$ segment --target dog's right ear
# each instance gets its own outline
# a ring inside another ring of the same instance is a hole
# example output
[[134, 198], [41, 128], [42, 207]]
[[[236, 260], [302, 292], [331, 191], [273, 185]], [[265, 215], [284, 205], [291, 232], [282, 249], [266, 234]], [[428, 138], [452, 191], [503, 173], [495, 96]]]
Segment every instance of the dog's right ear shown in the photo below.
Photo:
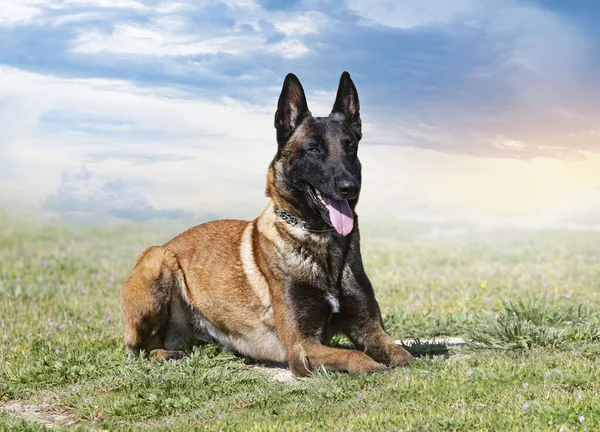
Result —
[[311, 115], [307, 105], [305, 94], [302, 86], [296, 75], [289, 73], [285, 78], [279, 100], [274, 122], [277, 133], [277, 139], [279, 150], [283, 147], [296, 128], [306, 116]]

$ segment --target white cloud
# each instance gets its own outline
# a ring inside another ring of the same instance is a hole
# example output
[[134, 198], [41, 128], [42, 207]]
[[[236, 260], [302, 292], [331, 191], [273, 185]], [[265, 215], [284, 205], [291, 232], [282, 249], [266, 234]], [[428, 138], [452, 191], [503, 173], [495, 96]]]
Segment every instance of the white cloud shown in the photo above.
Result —
[[29, 0], [0, 0], [0, 25], [12, 25], [27, 22], [41, 15], [42, 11], [37, 6], [40, 2]]
[[[72, 44], [72, 52], [90, 54], [113, 53], [126, 55], [183, 56], [210, 54], [251, 55], [256, 52], [270, 52], [286, 58], [296, 58], [307, 54], [310, 50], [304, 39], [308, 36], [317, 34], [328, 24], [329, 19], [325, 14], [315, 11], [298, 13], [294, 12], [268, 12], [259, 5], [250, 1], [228, 1], [221, 1], [228, 7], [226, 15], [228, 19], [232, 19], [236, 22], [232, 28], [214, 26], [200, 31], [193, 25], [192, 18], [195, 14], [202, 14], [205, 5], [201, 3], [164, 3], [156, 9], [148, 9], [144, 11], [148, 18], [148, 24], [133, 24], [129, 22], [115, 22], [112, 29], [89, 28], [81, 29]], [[285, 37], [281, 41], [269, 42], [268, 33], [263, 23], [268, 23]], [[244, 26], [250, 26], [251, 30]]]
[[[108, 10], [126, 10], [151, 11], [154, 9], [140, 2], [132, 0], [0, 0], [0, 25], [20, 25], [32, 23], [42, 24], [48, 21], [60, 24], [76, 20], [78, 18], [89, 17], [89, 13], [71, 13], [70, 11], [75, 7], [85, 7], [97, 10], [101, 9]], [[179, 3], [167, 3], [157, 5], [158, 10], [176, 10]], [[61, 16], [49, 18], [45, 16], [47, 11], [59, 12], [63, 12], [65, 16]]]
[[491, 141], [493, 146], [500, 149], [515, 150], [522, 150], [526, 148], [527, 144], [521, 141], [517, 140], [508, 139], [503, 137], [498, 137]]
[[98, 12], [86, 12], [84, 13], [68, 13], [45, 19], [44, 21], [51, 25], [56, 26], [60, 26], [71, 23], [82, 23], [86, 21], [93, 21], [101, 19], [103, 16], [103, 14]]
[[[581, 132], [593, 129], [600, 106], [592, 95], [598, 91], [593, 76], [597, 67], [593, 65], [593, 44], [573, 22], [535, 3], [515, 0], [492, 0], [480, 2], [466, 0], [441, 2], [437, 1], [384, 0], [374, 3], [363, 0], [348, 0], [347, 5], [363, 18], [363, 24], [417, 30], [422, 27], [441, 32], [455, 42], [463, 42], [465, 51], [475, 46], [470, 38], [475, 34], [483, 41], [481, 51], [485, 61], [477, 61], [461, 75], [450, 76], [439, 74], [439, 81], [448, 79], [471, 85], [473, 90], [460, 89], [455, 93], [435, 98], [435, 109], [423, 110], [420, 120], [429, 124], [410, 127], [416, 134], [411, 142], [419, 144], [418, 137], [435, 144], [436, 148], [472, 154], [479, 154], [530, 157], [545, 153], [560, 157], [582, 157], [580, 151], [591, 150], [598, 144]], [[511, 135], [511, 141], [498, 141], [493, 137], [500, 131]], [[411, 117], [416, 113], [414, 109], [397, 121], [415, 124]], [[400, 130], [393, 139], [400, 142], [407, 134]], [[452, 123], [448, 122], [458, 101], [459, 106]], [[438, 118], [432, 118], [431, 112], [441, 113]], [[442, 67], [432, 59], [433, 68]], [[489, 105], [482, 98], [489, 94]], [[528, 143], [519, 147], [516, 142]], [[465, 94], [473, 97], [461, 99]], [[470, 106], [472, 98], [477, 101]]]
[[[194, 100], [195, 95], [165, 87], [144, 87], [122, 80], [96, 79], [75, 79], [54, 77], [28, 72], [13, 68], [0, 66], [0, 93], [9, 103], [1, 108], [4, 115], [14, 117], [14, 107], [19, 106], [38, 118], [44, 114], [50, 114], [68, 119], [69, 126], [77, 126], [79, 122], [99, 122], [105, 125], [108, 121], [118, 124], [127, 124], [138, 129], [150, 131], [158, 130], [176, 135], [201, 135], [207, 131], [214, 135], [226, 136], [231, 139], [248, 140], [260, 139], [264, 136], [257, 123], [269, 110], [229, 98], [211, 101], [205, 100]], [[237, 128], [230, 128], [233, 123]]]
[[309, 48], [300, 41], [299, 40], [286, 38], [281, 42], [271, 46], [267, 49], [271, 52], [279, 54], [285, 58], [291, 59], [303, 56], [309, 52]]
[[322, 13], [317, 11], [310, 11], [308, 12], [292, 14], [276, 13], [269, 16], [270, 20], [278, 31], [287, 36], [293, 37], [295, 36], [319, 33], [330, 21], [328, 17]]
[[[203, 198], [206, 203], [225, 203], [226, 187], [212, 183], [239, 175], [250, 176], [262, 188], [264, 173], [259, 168], [265, 166], [274, 151], [273, 108], [250, 105], [233, 99], [207, 100], [192, 94], [161, 87], [144, 88], [122, 80], [70, 79], [42, 75], [0, 66], [0, 97], [4, 102], [0, 107], [0, 121], [3, 125], [1, 168], [14, 167], [13, 186], [32, 198], [48, 195], [65, 165], [79, 163], [92, 153], [97, 161], [89, 166], [100, 175], [138, 181], [147, 185], [146, 195], [153, 199], [153, 185], [160, 183], [182, 190], [186, 184], [196, 183], [211, 184]], [[152, 169], [136, 164], [130, 156], [135, 153], [158, 155]], [[173, 200], [171, 191], [166, 191], [161, 197], [171, 208], [190, 201], [180, 194]], [[119, 151], [128, 153], [121, 163], [113, 160]], [[97, 159], [103, 153], [111, 154], [110, 162]], [[172, 165], [176, 163], [180, 167], [174, 174]], [[169, 153], [163, 161], [159, 155]]]
[[208, 37], [204, 39], [195, 35], [185, 34], [172, 30], [178, 26], [173, 26], [171, 22], [166, 22], [148, 27], [125, 24], [117, 24], [111, 33], [107, 33], [101, 30], [88, 30], [82, 31], [73, 43], [73, 52], [90, 54], [107, 53], [167, 56], [184, 56], [221, 53], [232, 54], [246, 53], [261, 48], [265, 42], [263, 39], [246, 35], [231, 35], [219, 37]]
[[[152, 5], [133, 0], [18, 0], [0, 0], [0, 25], [48, 25], [59, 26], [69, 23], [83, 23], [87, 21], [104, 21], [112, 28], [80, 26], [70, 45], [74, 53], [90, 55], [117, 54], [131, 56], [148, 56], [173, 57], [222, 54], [247, 56], [257, 52], [271, 53], [286, 58], [297, 58], [307, 54], [310, 50], [305, 38], [318, 34], [328, 23], [330, 18], [318, 11], [301, 12], [269, 12], [253, 1], [242, 1], [220, 0], [227, 8], [223, 16], [215, 16], [215, 20], [226, 18], [235, 22], [233, 27], [215, 25], [198, 30], [194, 23], [195, 17], [205, 14], [204, 8], [210, 3], [190, 1], [165, 1]], [[145, 19], [145, 24], [137, 24], [120, 18], [115, 12], [124, 10], [132, 11]], [[283, 35], [283, 40], [270, 41], [273, 29]]]
[[386, 26], [406, 29], [431, 25], [447, 24], [457, 19], [469, 16], [477, 6], [477, 2], [473, 0], [454, 0], [450, 1], [428, 0], [381, 0], [376, 2], [368, 0], [348, 0], [347, 4], [349, 8], [369, 22]]
[[150, 9], [150, 7], [141, 2], [133, 0], [57, 0], [59, 1], [46, 0], [45, 3], [57, 8], [65, 7], [75, 5], [93, 6], [95, 7], [119, 9], [130, 9], [145, 10]]
[[140, 192], [134, 189], [123, 180], [116, 178], [105, 180], [100, 179], [84, 166], [79, 170], [64, 170], [62, 176], [62, 181], [55, 193], [47, 198], [44, 203], [45, 208], [52, 211], [80, 218], [87, 217], [107, 216], [143, 221], [155, 218], [178, 218], [185, 215], [184, 210], [156, 210]]
[[364, 0], [348, 0], [348, 6], [358, 14], [372, 23], [389, 27], [408, 28], [427, 26], [436, 27], [460, 21], [464, 26], [478, 28], [490, 35], [489, 52], [498, 52], [503, 61], [485, 70], [479, 70], [473, 76], [498, 78], [499, 72], [509, 70], [509, 80], [518, 87], [520, 97], [527, 100], [543, 98], [542, 92], [554, 95], [566, 88], [565, 78], [575, 78], [586, 58], [586, 54], [590, 45], [582, 34], [570, 23], [562, 17], [540, 7], [515, 0], [491, 0], [483, 3], [472, 0], [463, 0], [443, 2], [435, 0], [384, 0], [374, 3]]

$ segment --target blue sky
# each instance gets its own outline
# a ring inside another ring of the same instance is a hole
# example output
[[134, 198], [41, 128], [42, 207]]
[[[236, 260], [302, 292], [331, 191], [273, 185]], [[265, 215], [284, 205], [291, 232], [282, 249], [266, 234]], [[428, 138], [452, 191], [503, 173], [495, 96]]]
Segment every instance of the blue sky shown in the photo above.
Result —
[[[399, 214], [423, 216], [445, 212], [462, 218], [459, 208], [486, 215], [480, 206], [484, 195], [473, 184], [492, 191], [494, 213], [539, 216], [542, 211], [563, 217], [566, 210], [595, 208], [600, 185], [596, 172], [600, 147], [600, 3], [594, 1], [440, 0], [255, 1], [249, 0], [195, 1], [87, 0], [0, 0], [0, 121], [3, 131], [0, 143], [0, 185], [9, 197], [28, 198], [56, 211], [104, 213], [141, 220], [153, 217], [178, 217], [184, 211], [247, 214], [263, 205], [264, 174], [275, 147], [272, 114], [285, 73], [296, 72], [307, 91], [309, 106], [315, 115], [329, 113], [340, 72], [349, 70], [358, 88], [366, 131], [360, 155], [371, 163], [369, 208], [378, 213], [383, 199]], [[485, 172], [511, 173], [490, 180]], [[393, 185], [388, 197], [378, 191]]]

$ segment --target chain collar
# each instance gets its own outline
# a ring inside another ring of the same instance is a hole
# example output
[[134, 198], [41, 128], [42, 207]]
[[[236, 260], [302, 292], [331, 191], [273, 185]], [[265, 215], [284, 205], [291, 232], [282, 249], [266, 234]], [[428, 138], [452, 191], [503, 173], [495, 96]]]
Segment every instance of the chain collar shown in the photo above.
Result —
[[323, 230], [316, 230], [310, 229], [306, 222], [300, 219], [300, 218], [280, 209], [274, 210], [278, 216], [283, 220], [290, 225], [297, 227], [305, 231], [316, 233], [319, 233], [335, 231], [335, 229], [331, 228]]

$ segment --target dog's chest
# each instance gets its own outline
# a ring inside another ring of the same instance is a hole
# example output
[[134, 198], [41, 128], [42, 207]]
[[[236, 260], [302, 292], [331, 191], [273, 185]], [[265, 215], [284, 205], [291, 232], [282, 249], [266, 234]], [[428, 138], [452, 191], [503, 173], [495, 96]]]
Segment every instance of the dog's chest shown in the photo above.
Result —
[[346, 266], [341, 253], [336, 254], [335, 251], [328, 250], [327, 245], [323, 245], [323, 247], [316, 250], [313, 248], [297, 248], [292, 255], [289, 255], [289, 270], [291, 278], [294, 282], [309, 286], [315, 289], [314, 293], [323, 303], [327, 304], [331, 313], [339, 313], [341, 308], [341, 297], [343, 274]]
[[340, 311], [340, 303], [339, 296], [336, 292], [327, 291], [324, 297], [326, 301], [329, 305], [332, 313], [339, 313]]
[[304, 283], [320, 288], [329, 292], [333, 295], [339, 290], [339, 283], [341, 280], [342, 270], [344, 266], [343, 258], [325, 245], [322, 247], [316, 247], [312, 244], [311, 247], [300, 247], [294, 248], [287, 253], [286, 260], [287, 273], [297, 282]]

